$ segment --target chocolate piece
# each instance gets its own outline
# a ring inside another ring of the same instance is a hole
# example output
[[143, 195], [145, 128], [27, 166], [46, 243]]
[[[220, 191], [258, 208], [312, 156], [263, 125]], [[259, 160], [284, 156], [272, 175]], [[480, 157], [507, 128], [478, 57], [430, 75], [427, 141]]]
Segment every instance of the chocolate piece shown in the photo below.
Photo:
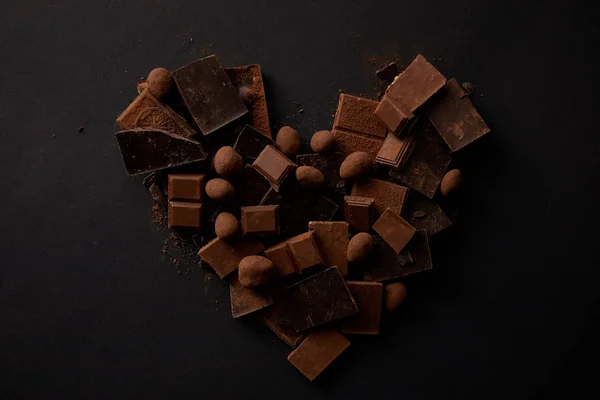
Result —
[[345, 180], [340, 177], [339, 173], [341, 165], [345, 158], [342, 153], [328, 153], [324, 154], [311, 154], [299, 155], [296, 157], [296, 161], [299, 166], [310, 166], [319, 170], [324, 174], [326, 186], [325, 193], [333, 199], [340, 202], [345, 193]]
[[223, 239], [217, 238], [211, 241], [199, 250], [198, 255], [213, 268], [218, 275], [222, 279], [229, 274], [237, 269], [240, 262], [244, 257], [260, 253], [265, 248], [259, 241], [241, 241], [234, 243], [230, 243]]
[[484, 135], [490, 132], [489, 128], [483, 120], [457, 81], [454, 78], [449, 80], [445, 86], [435, 98], [435, 103], [430, 106], [426, 111], [428, 117], [452, 151], [457, 151]]
[[412, 191], [409, 195], [404, 214], [407, 221], [414, 227], [419, 230], [425, 230], [429, 236], [433, 235], [452, 225], [452, 223], [436, 202], [416, 192]]
[[279, 299], [295, 330], [299, 332], [357, 313], [358, 309], [342, 276], [336, 267], [331, 267], [291, 286], [282, 291]]
[[393, 134], [389, 133], [381, 147], [375, 159], [377, 163], [397, 169], [402, 167], [405, 165], [413, 150], [415, 143], [412, 136], [404, 136], [403, 138], [399, 138]]
[[376, 76], [381, 80], [383, 84], [388, 85], [392, 83], [396, 76], [400, 75], [400, 69], [396, 62], [390, 62], [376, 71]]
[[342, 275], [346, 276], [348, 272], [348, 262], [346, 252], [349, 240], [349, 227], [347, 222], [323, 222], [311, 221], [308, 226], [314, 234], [318, 247], [321, 251], [325, 265], [332, 266], [337, 266]]
[[270, 146], [266, 146], [254, 162], [253, 167], [265, 177], [270, 182], [272, 187], [277, 191], [279, 191], [281, 186], [286, 178], [289, 177], [291, 172], [295, 169], [296, 165], [283, 154], [274, 147], [269, 145]]
[[199, 142], [161, 130], [155, 129], [134, 129], [117, 132], [116, 136], [128, 175], [136, 175], [168, 168], [199, 161], [206, 160], [207, 154], [202, 146]]
[[237, 192], [241, 206], [252, 206], [259, 205], [264, 197], [271, 187], [270, 183], [266, 180], [262, 174], [257, 171], [250, 165], [246, 164], [239, 179], [235, 182], [236, 194]]
[[182, 98], [195, 121], [203, 134], [207, 136], [211, 133], [246, 114], [248, 110], [239, 98], [236, 90], [216, 57], [212, 55], [193, 62], [173, 72], [173, 75]]
[[399, 214], [388, 208], [373, 225], [373, 230], [379, 234], [398, 254], [408, 243], [415, 233], [416, 229], [403, 219]]
[[287, 246], [293, 258], [297, 272], [303, 272], [305, 269], [323, 264], [323, 258], [321, 254], [315, 238], [314, 232], [310, 231], [289, 239], [287, 242]]
[[295, 262], [292, 253], [287, 245], [288, 241], [287, 240], [282, 242], [268, 248], [264, 252], [266, 257], [270, 259], [275, 265], [278, 271], [278, 275], [281, 277], [296, 273], [297, 273]]
[[373, 114], [377, 108], [378, 102], [341, 93], [332, 131], [338, 147], [342, 152], [346, 156], [356, 151], [363, 151], [369, 153], [374, 159], [386, 136], [386, 128], [377, 117]]
[[404, 167], [400, 170], [391, 170], [389, 175], [393, 178], [428, 197], [432, 199], [451, 161], [452, 155], [450, 150], [433, 129], [427, 127], [428, 123], [425, 122], [425, 126], [421, 126], [414, 136], [415, 146]]
[[255, 64], [251, 65], [228, 68], [224, 69], [232, 83], [237, 90], [239, 96], [244, 104], [249, 108], [250, 112], [248, 117], [250, 124], [267, 137], [271, 139], [271, 133], [265, 93], [260, 65]]
[[168, 228], [177, 227], [186, 227], [201, 228], [202, 207], [201, 203], [188, 202], [170, 201], [168, 207]]
[[251, 125], [246, 125], [240, 133], [234, 145], [234, 150], [243, 156], [254, 161], [257, 158], [267, 145], [275, 146], [275, 142], [261, 133], [261, 132], [255, 129]]
[[296, 348], [305, 338], [305, 334], [296, 333], [292, 325], [290, 320], [276, 300], [274, 304], [261, 313], [261, 318], [264, 324], [283, 341], [292, 348]]
[[380, 329], [380, 320], [382, 305], [383, 284], [376, 282], [348, 281], [347, 285], [355, 300], [360, 311], [356, 314], [349, 317], [342, 321], [341, 328], [341, 333], [356, 334], [378, 334]]
[[345, 196], [344, 201], [344, 206], [345, 216], [350, 228], [356, 231], [368, 232], [370, 230], [373, 219], [375, 199], [366, 197], [356, 196]]
[[122, 130], [129, 130], [137, 128], [157, 129], [166, 131], [178, 136], [190, 137], [197, 133], [194, 129], [186, 123], [184, 119], [167, 106], [163, 104], [151, 94], [149, 90], [144, 90], [119, 116], [116, 121], [119, 126]]
[[247, 236], [262, 236], [275, 235], [279, 234], [279, 220], [278, 205], [270, 205], [268, 206], [258, 206], [242, 207], [241, 210], [242, 235]]
[[411, 275], [420, 272], [432, 269], [432, 262], [428, 236], [426, 230], [418, 230], [413, 237], [407, 246], [406, 256], [409, 256], [409, 262], [405, 263], [401, 271], [400, 277]]
[[311, 333], [300, 345], [297, 349], [293, 350], [288, 356], [288, 361], [293, 365], [305, 376], [312, 382], [325, 369], [350, 345], [349, 341], [335, 329], [327, 329]]
[[230, 282], [230, 292], [231, 310], [233, 318], [239, 318], [267, 307], [273, 303], [272, 297], [268, 294], [257, 290], [245, 288], [238, 280], [237, 276], [233, 276]]
[[377, 179], [371, 178], [367, 180], [355, 183], [351, 192], [352, 196], [357, 196], [371, 198], [375, 198], [374, 208], [377, 215], [381, 214], [388, 208], [402, 215], [408, 192], [408, 188], [388, 181], [384, 181]]
[[179, 200], [202, 201], [204, 191], [205, 179], [205, 174], [170, 174], [168, 177], [168, 200]]
[[446, 78], [432, 65], [421, 55], [419, 54], [411, 64], [399, 75], [394, 80], [387, 89], [385, 94], [377, 108], [375, 113], [389, 130], [396, 134], [400, 133], [407, 123], [413, 116], [412, 114], [432, 96], [446, 84]]

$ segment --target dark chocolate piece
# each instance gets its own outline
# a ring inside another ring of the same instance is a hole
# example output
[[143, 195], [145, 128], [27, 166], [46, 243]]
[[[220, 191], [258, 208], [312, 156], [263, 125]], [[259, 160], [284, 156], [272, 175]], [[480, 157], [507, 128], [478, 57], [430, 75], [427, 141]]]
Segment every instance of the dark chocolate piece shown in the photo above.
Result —
[[318, 247], [321, 251], [326, 266], [337, 266], [340, 273], [345, 277], [348, 273], [348, 261], [346, 252], [349, 241], [349, 226], [347, 222], [338, 221], [332, 222], [320, 221], [310, 221], [309, 228], [314, 234]]
[[203, 197], [205, 182], [205, 174], [170, 174], [168, 177], [168, 200], [175, 200], [202, 201]]
[[436, 97], [434, 103], [427, 109], [426, 114], [449, 147], [453, 151], [459, 150], [477, 139], [490, 132], [489, 128], [481, 117], [464, 91], [454, 78], [449, 80], [445, 86]]
[[374, 204], [375, 200], [372, 198], [357, 196], [345, 196], [344, 208], [345, 216], [350, 228], [355, 231], [368, 232], [371, 228], [372, 223], [374, 220], [373, 216], [374, 214]]
[[275, 142], [271, 139], [249, 125], [246, 125], [239, 135], [233, 147], [240, 154], [248, 159], [253, 160], [257, 158], [267, 145], [275, 146]]
[[400, 69], [396, 62], [390, 62], [376, 71], [376, 76], [380, 79], [382, 83], [386, 85], [390, 85], [393, 81], [400, 73]]
[[295, 332], [290, 320], [276, 300], [274, 304], [261, 313], [261, 318], [264, 324], [283, 341], [292, 348], [296, 348], [304, 339], [306, 335]]
[[314, 232], [310, 231], [291, 238], [287, 240], [287, 246], [294, 262], [296, 271], [302, 273], [305, 269], [324, 264], [323, 259], [315, 238]]
[[436, 202], [412, 190], [409, 195], [404, 214], [407, 221], [418, 230], [426, 230], [427, 234], [431, 236], [447, 228], [452, 225], [452, 223]]
[[220, 238], [215, 238], [199, 250], [198, 255], [213, 268], [219, 277], [223, 279], [226, 276], [237, 269], [239, 263], [244, 257], [257, 254], [264, 250], [264, 246], [259, 241], [241, 241], [232, 243]]
[[346, 156], [353, 152], [359, 151], [366, 152], [374, 158], [375, 158], [386, 136], [386, 128], [377, 117], [373, 114], [377, 107], [378, 103], [374, 101], [341, 93], [332, 131], [336, 144], [343, 154]]
[[202, 210], [202, 203], [188, 202], [170, 201], [168, 207], [168, 228], [177, 227], [201, 228]]
[[341, 204], [342, 199], [346, 192], [345, 185], [345, 180], [341, 178], [339, 173], [341, 165], [345, 158], [342, 153], [325, 153], [323, 154], [311, 154], [299, 155], [296, 157], [296, 161], [299, 166], [310, 166], [315, 168], [322, 172], [325, 178], [325, 182], [327, 186], [324, 190], [325, 194]]
[[266, 180], [262, 174], [257, 171], [250, 165], [246, 164], [242, 173], [234, 183], [235, 188], [238, 195], [240, 206], [254, 206], [259, 205], [266, 194], [271, 188], [270, 183]]
[[277, 205], [270, 205], [266, 206], [257, 206], [241, 207], [241, 214], [242, 236], [260, 236], [279, 235], [279, 214]]
[[411, 275], [420, 272], [432, 269], [432, 262], [428, 236], [426, 230], [418, 230], [413, 237], [407, 246], [404, 256], [407, 257], [407, 261], [402, 268], [400, 277]]
[[371, 198], [375, 198], [374, 206], [376, 214], [381, 215], [388, 207], [402, 216], [404, 207], [408, 194], [408, 188], [388, 181], [383, 181], [378, 179], [370, 178], [366, 180], [355, 182], [352, 191], [352, 196], [358, 196]]
[[383, 285], [377, 282], [347, 281], [347, 285], [355, 300], [360, 311], [356, 314], [349, 317], [343, 320], [341, 326], [341, 332], [349, 334], [378, 334], [380, 329], [380, 320], [382, 305]]
[[350, 345], [349, 341], [335, 329], [331, 328], [313, 332], [301, 343], [299, 347], [291, 352], [288, 356], [288, 361], [293, 365], [305, 376], [312, 382], [315, 379]]
[[135, 129], [117, 132], [116, 136], [128, 175], [136, 175], [159, 170], [190, 163], [206, 160], [207, 154], [201, 144], [197, 141], [173, 134], [166, 131], [154, 129]]
[[382, 145], [375, 159], [376, 162], [385, 166], [398, 169], [405, 165], [413, 150], [415, 144], [412, 136], [405, 136], [401, 139], [393, 134], [389, 133]]
[[267, 293], [252, 289], [246, 288], [239, 282], [237, 275], [236, 275], [231, 278], [230, 285], [230, 294], [231, 310], [233, 318], [238, 318], [260, 310], [271, 305], [273, 302], [272, 297]]
[[265, 177], [270, 182], [272, 187], [277, 191], [279, 191], [281, 186], [297, 166], [283, 154], [273, 146], [270, 145], [265, 147], [254, 162], [253, 167]]
[[357, 313], [358, 309], [342, 276], [335, 266], [318, 273], [283, 290], [279, 299], [295, 330], [299, 332]]
[[272, 246], [268, 248], [264, 251], [265, 256], [271, 260], [275, 265], [278, 271], [278, 275], [281, 277], [293, 274], [298, 272], [296, 266], [293, 256], [290, 249], [287, 245], [289, 239], [287, 240]]
[[413, 227], [397, 213], [388, 207], [377, 221], [373, 225], [373, 230], [379, 234], [396, 252], [397, 254], [401, 252], [411, 239], [416, 231], [417, 230]]
[[182, 98], [204, 136], [209, 134], [246, 114], [248, 110], [239, 98], [236, 90], [218, 61], [217, 57], [213, 55], [201, 59], [184, 66], [172, 73]]

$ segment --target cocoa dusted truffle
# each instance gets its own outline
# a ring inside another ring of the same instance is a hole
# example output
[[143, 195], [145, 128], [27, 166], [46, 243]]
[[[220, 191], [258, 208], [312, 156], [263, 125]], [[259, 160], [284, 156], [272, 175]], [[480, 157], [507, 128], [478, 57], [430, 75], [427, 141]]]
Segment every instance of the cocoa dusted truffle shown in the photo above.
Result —
[[299, 184], [305, 187], [310, 188], [318, 188], [324, 186], [325, 179], [323, 173], [317, 169], [313, 167], [307, 166], [301, 166], [296, 169], [296, 178]]
[[353, 262], [357, 262], [363, 260], [370, 252], [373, 248], [374, 243], [371, 235], [365, 232], [362, 232], [355, 235], [349, 242], [347, 251], [347, 255], [348, 261]]
[[301, 143], [300, 136], [298, 131], [289, 126], [283, 126], [278, 132], [276, 138], [276, 148], [288, 157], [291, 158], [295, 157], [299, 152], [301, 148]]
[[220, 176], [224, 178], [228, 178], [232, 176], [241, 172], [243, 168], [244, 164], [242, 157], [232, 147], [228, 146], [222, 146], [217, 152], [214, 157], [214, 166], [216, 171]]
[[208, 197], [217, 202], [223, 202], [229, 200], [235, 196], [235, 189], [230, 182], [220, 178], [215, 178], [208, 181], [205, 187], [206, 193]]
[[221, 212], [217, 217], [215, 223], [215, 232], [218, 238], [227, 239], [231, 238], [236, 235], [239, 230], [239, 225], [238, 221], [235, 216], [229, 213], [225, 212]]
[[322, 130], [315, 133], [312, 137], [310, 143], [312, 150], [318, 153], [326, 152], [332, 149], [335, 143], [335, 139], [331, 131], [326, 130]]
[[149, 73], [147, 81], [148, 88], [153, 95], [157, 98], [160, 99], [167, 95], [171, 90], [173, 86], [174, 82], [173, 78], [170, 72], [164, 68], [155, 68]]
[[245, 288], [253, 288], [261, 286], [269, 282], [275, 275], [276, 269], [272, 261], [267, 258], [260, 256], [247, 256], [240, 261], [238, 269], [239, 275], [239, 281]]
[[347, 156], [340, 166], [340, 174], [341, 178], [346, 179], [356, 179], [364, 176], [368, 174], [373, 168], [374, 164], [373, 159], [367, 152], [354, 152]]

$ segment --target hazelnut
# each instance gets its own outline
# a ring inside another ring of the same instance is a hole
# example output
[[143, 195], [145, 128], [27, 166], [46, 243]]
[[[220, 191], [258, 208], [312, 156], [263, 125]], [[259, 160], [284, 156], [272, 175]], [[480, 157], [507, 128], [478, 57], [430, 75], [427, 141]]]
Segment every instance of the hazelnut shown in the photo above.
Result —
[[278, 132], [276, 138], [276, 148], [288, 157], [291, 158], [295, 157], [299, 152], [301, 148], [301, 142], [299, 132], [289, 126], [283, 126]]
[[221, 212], [217, 217], [215, 223], [215, 232], [218, 237], [224, 239], [228, 239], [236, 235], [239, 229], [239, 225], [238, 221], [235, 216], [229, 213], [225, 212]]
[[276, 271], [274, 263], [267, 258], [260, 256], [247, 256], [241, 260], [238, 267], [239, 281], [244, 287], [253, 288], [267, 284], [274, 276]]
[[215, 178], [210, 180], [206, 183], [205, 190], [208, 197], [217, 202], [223, 202], [229, 200], [235, 196], [235, 190], [231, 183], [223, 179], [219, 178]]
[[342, 179], [356, 179], [368, 174], [372, 170], [374, 165], [372, 157], [368, 153], [364, 152], [353, 152], [345, 158], [340, 167], [340, 175]]
[[170, 72], [164, 68], [154, 68], [149, 74], [147, 79], [148, 87], [150, 91], [156, 98], [160, 99], [166, 96], [171, 90], [174, 84], [173, 78]]
[[333, 148], [335, 141], [335, 139], [331, 131], [326, 130], [322, 130], [315, 133], [311, 138], [310, 145], [313, 151], [320, 153], [326, 152]]
[[322, 172], [315, 168], [310, 166], [301, 166], [296, 169], [296, 178], [299, 184], [305, 187], [310, 188], [317, 188], [323, 186], [325, 182], [325, 178]]
[[440, 192], [443, 196], [447, 196], [456, 191], [460, 187], [462, 180], [462, 175], [461, 171], [457, 169], [452, 170], [447, 172], [444, 176], [441, 182], [440, 187]]
[[355, 235], [349, 242], [347, 250], [347, 258], [349, 262], [357, 262], [362, 260], [370, 253], [373, 248], [373, 240], [370, 234], [362, 232]]
[[387, 310], [392, 311], [398, 308], [401, 304], [405, 298], [407, 294], [406, 288], [404, 284], [400, 282], [393, 282], [385, 285], [385, 296], [384, 305]]
[[240, 173], [243, 169], [244, 163], [242, 157], [230, 146], [223, 146], [218, 150], [213, 159], [214, 165], [216, 171], [220, 176], [224, 178], [228, 178], [235, 174]]

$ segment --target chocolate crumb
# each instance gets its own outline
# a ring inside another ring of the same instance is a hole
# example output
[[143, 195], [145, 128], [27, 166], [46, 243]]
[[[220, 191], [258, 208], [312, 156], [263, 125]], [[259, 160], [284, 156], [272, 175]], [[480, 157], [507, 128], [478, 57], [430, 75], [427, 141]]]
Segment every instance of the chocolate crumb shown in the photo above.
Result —
[[81, 126], [78, 128], [78, 132], [81, 133], [84, 131], [85, 127], [86, 126]]
[[426, 213], [422, 211], [418, 210], [413, 213], [413, 217], [416, 218], [422, 218], [426, 216]]

